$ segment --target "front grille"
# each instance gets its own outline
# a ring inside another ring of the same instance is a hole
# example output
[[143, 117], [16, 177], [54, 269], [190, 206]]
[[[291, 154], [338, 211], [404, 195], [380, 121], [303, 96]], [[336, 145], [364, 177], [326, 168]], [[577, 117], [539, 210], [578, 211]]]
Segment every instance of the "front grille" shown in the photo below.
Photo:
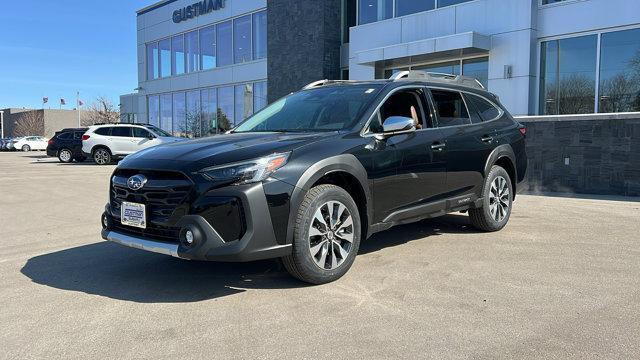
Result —
[[[146, 208], [148, 228], [148, 232], [155, 228], [159, 228], [163, 227], [177, 209], [184, 201], [192, 189], [193, 184], [187, 177], [180, 173], [174, 172], [152, 171], [117, 170], [112, 179], [112, 183], [110, 195], [110, 201], [113, 215], [119, 224], [121, 204], [124, 201], [144, 204]], [[146, 183], [142, 189], [136, 190], [129, 189], [127, 185], [128, 178], [137, 174], [143, 175], [148, 178]]]

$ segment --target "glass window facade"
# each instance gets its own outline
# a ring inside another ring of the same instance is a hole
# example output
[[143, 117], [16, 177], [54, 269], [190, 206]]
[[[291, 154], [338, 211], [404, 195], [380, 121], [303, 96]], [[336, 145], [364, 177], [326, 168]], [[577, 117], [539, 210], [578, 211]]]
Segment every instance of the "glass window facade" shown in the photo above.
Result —
[[249, 83], [248, 84], [236, 85], [235, 88], [235, 107], [234, 111], [235, 115], [234, 120], [234, 126], [238, 124], [253, 114], [253, 102], [254, 98], [253, 89], [253, 84]]
[[267, 14], [265, 10], [216, 24], [208, 26], [182, 34], [178, 34], [172, 37], [148, 43], [146, 47], [146, 63], [147, 79], [151, 80], [159, 78], [204, 70], [266, 58], [267, 54]]
[[147, 97], [148, 115], [148, 123], [157, 125], [164, 130], [176, 136], [187, 137], [198, 137], [211, 135], [228, 130], [267, 105], [267, 81], [241, 84], [231, 86], [191, 90], [158, 95], [151, 95]]
[[358, 15], [360, 25], [361, 24], [365, 24], [383, 20], [388, 19], [393, 17], [393, 12], [394, 0], [359, 0]]
[[155, 126], [159, 127], [160, 123], [160, 100], [158, 95], [148, 96], [148, 123]]
[[253, 44], [253, 59], [262, 59], [267, 57], [267, 15], [266, 10], [258, 13], [253, 14], [253, 34], [252, 38]]
[[185, 73], [185, 61], [186, 63], [184, 48], [184, 36], [183, 34], [172, 37], [171, 42], [171, 51], [172, 71], [172, 75], [179, 75]]
[[478, 58], [474, 59], [468, 59], [462, 61], [462, 75], [469, 76], [475, 78], [480, 81], [485, 88], [488, 88], [488, 58]]
[[541, 52], [540, 101], [540, 114], [545, 115], [579, 114], [593, 113], [595, 109], [597, 45], [597, 35], [589, 35], [546, 42], [542, 43]]
[[228, 21], [217, 25], [217, 66], [223, 66], [230, 65], [233, 63], [232, 30], [232, 21]]
[[358, 0], [358, 24], [365, 24], [392, 18], [435, 9], [465, 3], [473, 0]]
[[159, 49], [159, 77], [166, 77], [171, 75], [171, 46], [170, 39], [165, 39], [158, 42]]
[[396, 9], [395, 16], [402, 16], [424, 11], [432, 10], [436, 8], [435, 0], [396, 0]]
[[640, 28], [622, 31], [601, 34], [599, 81], [599, 107], [598, 112], [603, 113], [640, 111]]
[[200, 30], [200, 62], [201, 70], [205, 70], [210, 69], [216, 67], [216, 30], [215, 26], [209, 26]]
[[240, 63], [247, 62], [252, 60], [252, 54], [251, 33], [252, 23], [251, 16], [248, 15], [235, 19], [233, 23], [234, 25], [234, 63]]
[[407, 67], [388, 69], [384, 70], [384, 78], [388, 78], [399, 71], [410, 70], [418, 70], [437, 73], [459, 75], [463, 75], [473, 77], [479, 80], [485, 88], [488, 88], [488, 57], [482, 57], [478, 58], [475, 58], [451, 61], [447, 62], [423, 65], [414, 65]]
[[158, 70], [158, 42], [153, 42], [155, 43], [150, 43], [146, 45], [147, 76], [147, 80], [157, 79], [159, 75]]
[[185, 43], [186, 65], [187, 72], [194, 72], [199, 70], [199, 50], [198, 31], [192, 31], [184, 35]]
[[447, 74], [460, 75], [460, 61], [451, 61], [453, 62], [440, 63], [427, 65], [413, 66], [412, 65], [411, 70], [420, 70], [430, 72]]

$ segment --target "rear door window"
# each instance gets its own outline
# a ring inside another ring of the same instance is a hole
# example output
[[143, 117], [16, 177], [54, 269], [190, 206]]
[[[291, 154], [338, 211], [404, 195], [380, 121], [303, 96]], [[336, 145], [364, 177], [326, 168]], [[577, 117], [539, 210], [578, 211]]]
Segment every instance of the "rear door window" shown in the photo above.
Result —
[[490, 102], [478, 96], [470, 94], [465, 94], [465, 96], [477, 111], [482, 121], [490, 121], [495, 119], [500, 116], [500, 110]]
[[438, 116], [439, 127], [445, 127], [471, 124], [471, 119], [468, 110], [460, 92], [443, 90], [431, 90], [434, 103]]
[[99, 135], [108, 136], [111, 134], [111, 127], [105, 127], [97, 129], [94, 133]]
[[74, 132], [73, 135], [73, 139], [76, 140], [81, 140], [82, 138], [82, 134], [83, 136], [84, 132]]
[[63, 140], [67, 140], [71, 138], [71, 133], [67, 132], [66, 132], [58, 135], [57, 138]]
[[111, 132], [111, 136], [118, 137], [130, 137], [132, 136], [130, 127], [113, 127]]

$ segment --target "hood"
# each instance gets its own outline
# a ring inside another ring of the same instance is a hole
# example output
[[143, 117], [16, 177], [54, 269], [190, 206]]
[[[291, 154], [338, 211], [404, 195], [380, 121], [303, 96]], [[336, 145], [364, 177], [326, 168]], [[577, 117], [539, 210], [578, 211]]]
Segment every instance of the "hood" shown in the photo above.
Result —
[[164, 144], [149, 148], [128, 156], [121, 163], [122, 167], [138, 167], [137, 163], [149, 164], [151, 162], [170, 162], [191, 163], [196, 167], [218, 165], [246, 160], [281, 152], [291, 151], [297, 148], [330, 136], [335, 136], [334, 132], [329, 133], [241, 133], [218, 135], [206, 138]]

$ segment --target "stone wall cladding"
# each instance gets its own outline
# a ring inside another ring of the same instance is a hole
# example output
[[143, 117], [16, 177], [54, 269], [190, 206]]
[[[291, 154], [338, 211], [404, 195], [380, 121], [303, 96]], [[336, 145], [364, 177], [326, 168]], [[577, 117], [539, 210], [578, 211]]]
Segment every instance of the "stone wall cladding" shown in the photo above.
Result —
[[316, 80], [340, 78], [340, 51], [341, 39], [340, 0], [268, 0], [267, 4], [268, 50], [267, 65], [268, 81], [268, 99], [272, 102], [285, 95], [298, 90], [305, 85]]
[[527, 181], [520, 190], [530, 193], [553, 192], [632, 196], [640, 196], [640, 114], [618, 118], [594, 117], [575, 120], [519, 118], [519, 121], [527, 126], [527, 142], [528, 168], [526, 177]]

